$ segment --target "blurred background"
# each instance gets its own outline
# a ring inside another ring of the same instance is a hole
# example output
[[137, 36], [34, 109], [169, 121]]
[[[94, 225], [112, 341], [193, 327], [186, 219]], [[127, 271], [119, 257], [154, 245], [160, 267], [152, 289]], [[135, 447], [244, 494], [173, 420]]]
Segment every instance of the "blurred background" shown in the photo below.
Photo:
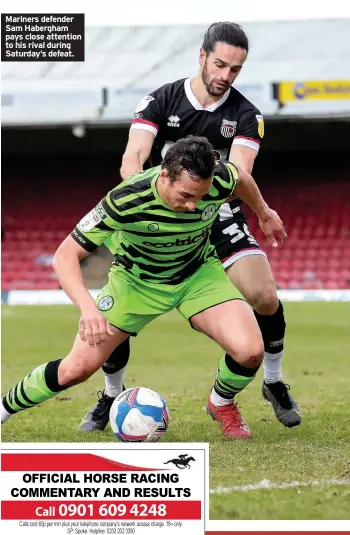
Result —
[[[52, 257], [57, 247], [84, 214], [92, 208], [105, 193], [119, 182], [119, 169], [134, 108], [143, 96], [165, 83], [197, 73], [199, 49], [208, 24], [180, 25], [87, 27], [85, 37], [85, 63], [51, 62], [2, 63], [2, 300], [6, 302], [12, 290], [60, 289], [59, 284], [51, 266]], [[279, 288], [309, 290], [323, 289], [342, 290], [350, 287], [350, 131], [350, 18], [295, 21], [242, 22], [251, 43], [251, 51], [235, 86], [260, 109], [265, 118], [265, 138], [253, 173], [268, 203], [283, 217], [288, 234], [287, 244], [273, 251], [257, 228], [256, 218], [249, 215], [251, 230], [267, 253]], [[88, 288], [98, 289], [105, 283], [111, 259], [108, 251], [103, 247], [82, 263]]]

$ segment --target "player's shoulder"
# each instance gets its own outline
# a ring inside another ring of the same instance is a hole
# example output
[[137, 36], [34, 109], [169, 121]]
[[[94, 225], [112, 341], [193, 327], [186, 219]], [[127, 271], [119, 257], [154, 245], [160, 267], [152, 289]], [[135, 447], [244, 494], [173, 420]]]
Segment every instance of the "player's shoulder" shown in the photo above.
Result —
[[185, 92], [184, 86], [186, 78], [183, 79], [177, 80], [173, 82], [165, 84], [150, 93], [150, 95], [156, 97], [156, 98], [163, 97], [172, 99], [175, 94], [177, 95]]
[[110, 199], [115, 200], [119, 200], [134, 194], [139, 194], [151, 188], [151, 181], [155, 174], [159, 173], [160, 166], [154, 167], [140, 173], [131, 176], [123, 181], [110, 191], [108, 195]]
[[237, 182], [238, 174], [238, 170], [234, 165], [227, 161], [221, 160], [217, 161], [214, 169], [212, 186], [211, 187], [208, 194], [202, 200], [213, 202], [218, 202], [223, 203], [231, 194], [234, 189]]
[[260, 110], [250, 101], [238, 90], [233, 86], [231, 86], [229, 95], [228, 99], [228, 104], [231, 104], [236, 107], [239, 114], [261, 115]]
[[214, 178], [217, 177], [226, 181], [231, 182], [232, 178], [235, 180], [238, 178], [238, 169], [233, 163], [228, 161], [229, 160], [219, 160], [218, 162], [217, 160], [214, 170]]
[[214, 171], [213, 181], [213, 185], [216, 191], [215, 197], [216, 195], [221, 199], [226, 199], [232, 192], [235, 186], [238, 179], [238, 170], [236, 166], [230, 162], [225, 160], [217, 161]]

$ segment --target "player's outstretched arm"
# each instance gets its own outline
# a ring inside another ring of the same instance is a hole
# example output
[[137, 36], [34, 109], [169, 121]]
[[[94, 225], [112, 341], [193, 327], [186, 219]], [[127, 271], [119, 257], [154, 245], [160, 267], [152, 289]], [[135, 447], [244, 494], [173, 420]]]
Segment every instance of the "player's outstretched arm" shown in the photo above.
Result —
[[155, 137], [153, 133], [146, 130], [136, 129], [132, 129], [129, 133], [128, 143], [122, 159], [122, 165], [120, 172], [123, 181], [132, 175], [143, 171], [143, 166], [150, 154]]
[[240, 197], [253, 210], [259, 219], [259, 223], [262, 230], [268, 240], [274, 247], [278, 246], [278, 240], [284, 243], [287, 237], [283, 226], [283, 222], [275, 211], [269, 208], [262, 195], [253, 177], [243, 169], [239, 168], [238, 179], [234, 191], [234, 196], [229, 198]]
[[62, 288], [81, 312], [81, 316], [79, 324], [79, 334], [82, 340], [88, 342], [90, 346], [98, 345], [106, 339], [106, 335], [114, 335], [107, 320], [98, 309], [93, 299], [87, 289], [84, 283], [80, 262], [83, 258], [87, 256], [88, 252], [75, 242], [71, 236], [67, 236], [55, 253], [53, 260], [53, 267], [57, 275]]

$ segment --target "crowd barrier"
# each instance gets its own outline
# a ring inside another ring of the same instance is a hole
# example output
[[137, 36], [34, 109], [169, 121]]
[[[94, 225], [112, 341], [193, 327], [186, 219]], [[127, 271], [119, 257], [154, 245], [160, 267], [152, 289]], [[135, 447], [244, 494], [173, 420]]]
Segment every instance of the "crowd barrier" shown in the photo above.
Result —
[[[2, 292], [1, 299], [2, 304], [15, 305], [62, 305], [71, 304], [71, 302], [63, 290], [14, 290], [7, 292]], [[338, 290], [321, 290], [323, 289], [311, 290], [287, 289], [278, 291], [279, 298], [285, 302], [318, 302], [322, 301], [329, 302], [350, 302], [350, 289]], [[94, 299], [98, 294], [100, 290], [89, 290]]]
[[[99, 86], [98, 81], [86, 82], [84, 86], [80, 82], [72, 88], [68, 87], [66, 80], [53, 86], [52, 81], [40, 83], [40, 89], [35, 91], [32, 87], [18, 89], [11, 87], [11, 82], [7, 81], [3, 89], [1, 97], [2, 125], [39, 124], [63, 124], [71, 122], [86, 122], [93, 124], [114, 121], [121, 124], [130, 122], [135, 108], [140, 98], [156, 88], [147, 86], [143, 87], [139, 86], [124, 88]], [[257, 105], [265, 116], [283, 115], [283, 108], [291, 103], [298, 103], [303, 117], [312, 116], [316, 108], [321, 113], [334, 112], [334, 102], [347, 112], [349, 111], [346, 102], [350, 101], [350, 80], [296, 81], [265, 83], [235, 84], [235, 86], [244, 96]], [[305, 108], [305, 103], [318, 104], [318, 108], [313, 107]], [[294, 111], [298, 114], [298, 108]]]

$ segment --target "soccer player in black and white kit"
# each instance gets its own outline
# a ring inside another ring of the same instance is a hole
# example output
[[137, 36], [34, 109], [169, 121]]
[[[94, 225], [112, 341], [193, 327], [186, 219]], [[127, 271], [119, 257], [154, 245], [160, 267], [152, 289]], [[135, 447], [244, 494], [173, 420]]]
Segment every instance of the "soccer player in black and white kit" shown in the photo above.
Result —
[[[121, 173], [123, 179], [141, 171], [150, 157], [153, 165], [160, 163], [169, 147], [177, 140], [190, 134], [207, 137], [222, 159], [228, 159], [251, 174], [264, 132], [264, 120], [259, 110], [231, 85], [239, 74], [247, 57], [249, 47], [248, 38], [240, 25], [229, 22], [219, 22], [211, 25], [205, 34], [199, 57], [200, 69], [196, 76], [169, 83], [145, 96], [136, 107], [122, 164]], [[213, 226], [212, 241], [229, 278], [251, 305], [263, 336], [264, 346], [264, 379], [262, 387], [263, 397], [271, 402], [276, 416], [285, 426], [292, 427], [301, 424], [300, 410], [282, 379], [281, 362], [284, 347], [285, 321], [282, 303], [278, 299], [275, 283], [267, 257], [249, 231], [240, 200], [236, 199], [222, 206], [219, 217]], [[226, 354], [220, 362], [217, 377], [207, 403], [207, 412], [220, 423], [224, 434], [228, 438], [249, 438], [250, 432], [233, 399], [253, 379], [251, 371], [235, 364]], [[103, 430], [108, 422], [109, 409], [114, 399], [123, 390], [124, 370], [129, 357], [130, 349], [128, 340], [115, 351], [104, 365], [105, 389], [97, 404], [87, 413], [79, 428], [83, 431]]]

